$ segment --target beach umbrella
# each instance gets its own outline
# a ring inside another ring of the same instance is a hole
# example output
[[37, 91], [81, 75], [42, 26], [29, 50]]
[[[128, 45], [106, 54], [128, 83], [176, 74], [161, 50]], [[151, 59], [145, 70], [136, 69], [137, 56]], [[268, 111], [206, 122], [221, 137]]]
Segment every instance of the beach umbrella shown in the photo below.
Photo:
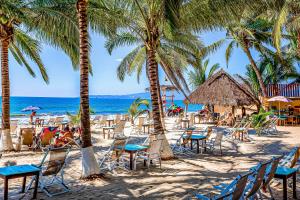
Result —
[[291, 102], [293, 101], [283, 96], [276, 96], [274, 97], [273, 97], [266, 101], [271, 102], [279, 102], [279, 116], [280, 114], [280, 102], [285, 102], [286, 103]]
[[34, 111], [42, 109], [40, 108], [42, 107], [34, 106], [29, 106], [27, 107], [23, 109], [22, 108], [22, 112], [30, 111]]

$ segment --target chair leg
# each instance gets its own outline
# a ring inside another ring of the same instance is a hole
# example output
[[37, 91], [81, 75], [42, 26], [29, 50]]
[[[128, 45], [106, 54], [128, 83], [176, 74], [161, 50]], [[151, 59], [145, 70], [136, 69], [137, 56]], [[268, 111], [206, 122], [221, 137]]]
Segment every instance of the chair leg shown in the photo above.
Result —
[[275, 199], [273, 195], [273, 193], [271, 189], [270, 185], [268, 185], [268, 189], [272, 200], [274, 200]]

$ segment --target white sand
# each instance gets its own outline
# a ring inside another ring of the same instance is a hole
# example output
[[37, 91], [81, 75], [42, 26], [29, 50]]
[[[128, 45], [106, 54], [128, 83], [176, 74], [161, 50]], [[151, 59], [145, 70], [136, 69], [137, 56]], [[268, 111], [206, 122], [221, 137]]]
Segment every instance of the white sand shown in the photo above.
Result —
[[[253, 141], [248, 143], [242, 143], [236, 144], [232, 142], [224, 142], [224, 156], [216, 155], [209, 153], [201, 154], [190, 157], [179, 157], [178, 159], [167, 161], [163, 161], [161, 170], [158, 166], [152, 166], [149, 170], [139, 165], [137, 171], [120, 171], [116, 174], [108, 173], [105, 174], [105, 179], [100, 179], [89, 181], [80, 180], [81, 171], [80, 160], [80, 151], [75, 149], [71, 152], [65, 172], [65, 176], [66, 182], [72, 191], [66, 194], [50, 198], [40, 191], [37, 198], [42, 199], [72, 199], [76, 200], [101, 199], [187, 199], [193, 196], [194, 193], [198, 192], [206, 194], [215, 191], [211, 186], [230, 181], [239, 173], [247, 171], [249, 167], [253, 166], [259, 161], [266, 160], [274, 155], [278, 155], [289, 150], [296, 145], [300, 145], [300, 127], [279, 127], [280, 133], [278, 136], [266, 137], [259, 137], [252, 135]], [[43, 154], [30, 151], [23, 151], [21, 152], [4, 154], [1, 160], [1, 166], [7, 161], [14, 161], [18, 164], [23, 164], [38, 163]], [[30, 199], [32, 194], [16, 194], [20, 188], [22, 179], [14, 179], [9, 182], [10, 199]], [[92, 134], [98, 161], [104, 155], [99, 152], [107, 147], [113, 140], [108, 140], [100, 139], [99, 134]], [[173, 119], [167, 119], [167, 126], [168, 131], [167, 136], [171, 143], [175, 142], [181, 133], [172, 129], [174, 121]], [[273, 188], [276, 192], [276, 199], [282, 199], [282, 194], [281, 185]], [[2, 198], [3, 192], [3, 181], [0, 179], [0, 199]], [[299, 179], [298, 181], [298, 196], [300, 197]], [[288, 194], [291, 195], [291, 189]], [[127, 130], [126, 134], [131, 131]]]

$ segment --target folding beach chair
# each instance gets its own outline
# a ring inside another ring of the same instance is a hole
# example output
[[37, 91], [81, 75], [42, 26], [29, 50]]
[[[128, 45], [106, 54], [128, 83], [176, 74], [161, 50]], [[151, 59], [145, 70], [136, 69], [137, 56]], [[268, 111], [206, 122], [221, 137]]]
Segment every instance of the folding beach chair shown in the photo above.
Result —
[[148, 150], [149, 151], [139, 151], [135, 154], [134, 163], [134, 169], [136, 169], [136, 164], [138, 160], [138, 159], [142, 159], [149, 169], [150, 163], [151, 162], [155, 161], [155, 160], [159, 162], [160, 167], [161, 169], [161, 155], [162, 145], [163, 139], [157, 138], [150, 141], [150, 146]]
[[123, 154], [125, 150], [125, 146], [127, 142], [127, 139], [125, 138], [115, 138], [112, 144], [108, 150], [108, 151], [105, 152], [104, 156], [100, 162], [100, 169], [109, 169], [107, 170], [112, 171], [116, 168], [119, 168], [127, 170], [125, 164], [126, 164], [124, 159]]
[[[266, 192], [266, 190], [267, 188], [271, 196], [271, 199], [274, 199], [273, 193], [271, 189], [270, 184], [273, 179], [277, 168], [279, 163], [283, 156], [279, 156], [281, 157], [274, 157], [272, 160], [272, 164], [267, 167], [264, 179], [263, 178], [263, 183], [261, 189], [262, 190]], [[262, 192], [259, 192], [260, 196], [262, 196], [261, 193]], [[261, 198], [262, 200], [262, 197]]]
[[291, 151], [280, 160], [279, 165], [280, 166], [291, 168], [295, 167], [295, 166], [299, 161], [300, 151], [300, 147], [294, 147]]
[[20, 136], [19, 136], [21, 139], [21, 145], [25, 145], [29, 147], [33, 147], [34, 146], [35, 130], [34, 128], [21, 128], [20, 131]]
[[210, 197], [201, 194], [197, 194], [194, 196], [198, 199], [207, 200], [217, 200], [222, 199], [235, 200], [239, 200], [243, 198], [245, 188], [247, 183], [248, 177], [248, 176], [252, 174], [252, 172], [248, 172], [248, 173], [242, 175], [238, 175], [235, 179], [234, 181], [224, 187], [219, 188], [218, 186], [214, 188], [221, 190], [220, 191], [220, 193], [221, 194]]
[[262, 163], [260, 163], [256, 166], [250, 170], [254, 172], [249, 176], [249, 182], [246, 187], [245, 192], [245, 198], [250, 200], [258, 198], [263, 181], [266, 174], [266, 170], [268, 166], [271, 166], [272, 160], [267, 161]]
[[[65, 147], [57, 148], [50, 148], [46, 151], [44, 156], [41, 162], [37, 167], [41, 169], [40, 173], [39, 182], [39, 187], [50, 197], [68, 192], [70, 191], [68, 187], [65, 185], [64, 180], [64, 168], [66, 164], [67, 155], [68, 155], [70, 148], [66, 146]], [[50, 192], [50, 190], [49, 189], [55, 185], [61, 187], [59, 188], [63, 191], [55, 192]], [[35, 176], [34, 176], [31, 181], [27, 188], [27, 192], [31, 187], [34, 180], [35, 182]]]
[[176, 154], [193, 154], [193, 152], [189, 149], [191, 148], [186, 147], [188, 144], [190, 142], [193, 131], [193, 129], [188, 129], [183, 133], [182, 134], [179, 139], [177, 139], [175, 144], [171, 145], [172, 149], [172, 151]]
[[117, 137], [115, 136], [119, 137], [124, 135], [124, 130], [126, 122], [127, 121], [119, 121], [118, 124], [115, 125], [113, 131], [113, 138]]
[[120, 124], [121, 119], [121, 115], [119, 114], [117, 114], [115, 118], [114, 123], [116, 126], [119, 122]]

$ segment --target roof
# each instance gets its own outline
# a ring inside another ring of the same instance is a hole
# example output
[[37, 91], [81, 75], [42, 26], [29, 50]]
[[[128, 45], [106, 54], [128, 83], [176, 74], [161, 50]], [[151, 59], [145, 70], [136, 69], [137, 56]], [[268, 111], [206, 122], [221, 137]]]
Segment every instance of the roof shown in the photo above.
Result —
[[300, 84], [298, 83], [294, 83], [290, 84], [269, 84], [267, 87], [267, 96], [270, 97], [279, 96], [283, 96], [291, 98], [299, 98], [300, 96]]
[[251, 92], [250, 92], [245, 88], [241, 85], [232, 77], [222, 69], [212, 76], [205, 82], [190, 94], [188, 98], [189, 103], [196, 104], [206, 104], [226, 106], [246, 106], [258, 104], [259, 102], [256, 97], [253, 96]]

